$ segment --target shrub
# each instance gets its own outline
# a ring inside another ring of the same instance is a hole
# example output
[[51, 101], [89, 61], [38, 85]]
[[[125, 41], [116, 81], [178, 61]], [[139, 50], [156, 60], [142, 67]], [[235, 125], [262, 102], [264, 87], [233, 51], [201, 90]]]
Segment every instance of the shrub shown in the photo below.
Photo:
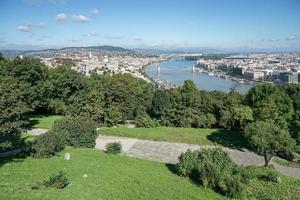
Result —
[[245, 184], [249, 183], [250, 180], [256, 178], [256, 175], [250, 171], [246, 166], [246, 168], [240, 167], [239, 169], [239, 173], [241, 177], [241, 182]]
[[43, 183], [39, 181], [35, 181], [30, 184], [26, 186], [32, 190], [39, 190], [43, 185]]
[[235, 175], [231, 176], [227, 176], [224, 180], [220, 185], [220, 189], [223, 194], [228, 197], [240, 199], [243, 195], [245, 190], [244, 189], [244, 185], [241, 181], [240, 178], [242, 178], [238, 175]]
[[145, 114], [146, 115], [141, 115], [136, 118], [136, 127], [152, 128], [157, 127], [159, 126], [159, 122], [157, 120], [153, 119], [151, 119], [149, 115]]
[[86, 116], [78, 116], [74, 117], [67, 117], [60, 120], [56, 120], [53, 127], [53, 131], [63, 137], [65, 141], [65, 143], [71, 146], [77, 147], [81, 147], [94, 148], [95, 146], [95, 142], [97, 135], [96, 129], [96, 125], [90, 117]]
[[47, 187], [54, 187], [58, 189], [62, 189], [66, 187], [69, 183], [69, 181], [65, 173], [61, 171], [58, 174], [54, 175], [53, 175], [48, 179], [50, 180], [44, 181], [44, 185]]
[[189, 150], [181, 155], [179, 158], [179, 162], [176, 166], [178, 174], [182, 176], [189, 176], [195, 180], [200, 182], [204, 186], [218, 191], [227, 196], [236, 198], [237, 197], [241, 197], [244, 192], [244, 182], [247, 182], [250, 176], [246, 171], [242, 170], [234, 163], [226, 152], [219, 148], [211, 148], [207, 149], [204, 149], [200, 151], [195, 151], [193, 152]]
[[192, 174], [195, 169], [196, 164], [197, 160], [197, 155], [198, 155], [197, 151], [193, 152], [189, 149], [186, 152], [181, 154], [179, 158], [179, 162], [176, 166], [176, 170], [178, 174], [178, 175], [186, 177], [188, 176], [192, 176]]
[[198, 179], [203, 185], [207, 184], [207, 186], [213, 189], [214, 189], [218, 186], [219, 182], [225, 178], [227, 176], [228, 176], [232, 175], [236, 170], [237, 172], [237, 166], [231, 159], [228, 154], [221, 149], [219, 148], [211, 148], [209, 149], [205, 149], [200, 152], [198, 156], [197, 169], [197, 173]]
[[106, 145], [106, 151], [104, 152], [111, 154], [120, 154], [122, 150], [122, 147], [120, 142], [112, 142], [107, 144]]
[[44, 134], [37, 137], [33, 142], [31, 148], [31, 153], [33, 157], [40, 158], [44, 158], [53, 156], [55, 153], [60, 151], [64, 149], [64, 142], [61, 136], [58, 135], [52, 132], [48, 132]]
[[273, 171], [268, 171], [266, 174], [261, 176], [260, 178], [265, 181], [277, 183], [279, 182], [279, 177], [277, 173], [272, 170]]

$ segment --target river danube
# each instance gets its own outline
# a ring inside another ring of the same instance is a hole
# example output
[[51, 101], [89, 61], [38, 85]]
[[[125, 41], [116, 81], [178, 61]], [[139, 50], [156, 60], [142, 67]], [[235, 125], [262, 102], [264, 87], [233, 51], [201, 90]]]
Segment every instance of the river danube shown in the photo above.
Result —
[[[193, 80], [199, 89], [211, 91], [216, 90], [220, 91], [229, 92], [233, 87], [240, 93], [244, 94], [254, 85], [252, 84], [242, 83], [228, 79], [224, 79], [217, 77], [208, 75], [204, 73], [196, 71], [193, 74], [192, 69], [193, 65], [195, 65], [195, 61], [189, 61], [184, 59], [182, 60], [171, 60], [159, 63], [154, 64], [150, 66], [146, 69], [146, 73], [151, 77], [156, 80], [162, 80], [167, 81], [174, 85], [181, 86], [185, 80]], [[158, 65], [160, 68], [160, 73], [157, 73]]]

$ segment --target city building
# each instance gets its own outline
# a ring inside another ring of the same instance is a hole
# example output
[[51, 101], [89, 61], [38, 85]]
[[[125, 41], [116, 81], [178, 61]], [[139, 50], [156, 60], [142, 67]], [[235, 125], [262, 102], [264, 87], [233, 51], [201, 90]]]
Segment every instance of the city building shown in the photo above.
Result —
[[299, 80], [298, 76], [300, 76], [296, 73], [288, 72], [283, 72], [279, 74], [279, 78], [281, 82], [286, 83], [298, 83], [298, 78]]

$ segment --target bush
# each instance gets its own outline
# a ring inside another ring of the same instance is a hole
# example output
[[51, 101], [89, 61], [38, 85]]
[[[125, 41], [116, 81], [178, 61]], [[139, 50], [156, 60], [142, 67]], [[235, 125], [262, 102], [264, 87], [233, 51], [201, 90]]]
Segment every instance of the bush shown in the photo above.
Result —
[[176, 168], [178, 175], [186, 177], [188, 176], [192, 176], [193, 172], [195, 169], [197, 161], [197, 157], [198, 153], [197, 151], [193, 152], [189, 149], [188, 148], [187, 152], [181, 154], [179, 158], [179, 162], [176, 166]]
[[31, 153], [33, 157], [40, 158], [46, 158], [55, 155], [55, 153], [60, 151], [64, 149], [64, 142], [62, 137], [52, 132], [48, 132], [44, 134], [37, 137], [33, 142], [31, 148]]
[[106, 145], [106, 151], [104, 152], [111, 154], [120, 154], [122, 151], [122, 147], [120, 142], [112, 142], [107, 144]]
[[241, 177], [241, 182], [245, 184], [249, 183], [250, 180], [256, 178], [256, 175], [250, 171], [247, 167], [245, 168], [240, 167], [239, 169], [239, 173]]
[[219, 148], [211, 148], [209, 149], [205, 149], [200, 152], [198, 156], [197, 169], [197, 173], [198, 179], [203, 185], [213, 189], [217, 188], [219, 183], [227, 176], [229, 176], [233, 174], [233, 173], [237, 171], [237, 166], [231, 159], [228, 154], [221, 149]]
[[211, 148], [207, 149], [204, 149], [200, 151], [193, 151], [189, 150], [181, 155], [179, 158], [179, 163], [176, 165], [177, 173], [182, 176], [188, 176], [195, 180], [200, 182], [204, 186], [215, 190], [227, 196], [232, 197], [241, 197], [244, 192], [244, 182], [247, 182], [250, 178], [250, 174], [237, 166], [231, 159], [228, 154], [219, 148]]
[[244, 189], [244, 185], [241, 181], [240, 178], [242, 178], [238, 175], [235, 175], [231, 176], [227, 176], [224, 180], [220, 185], [221, 192], [226, 196], [228, 197], [240, 199], [243, 195], [245, 190]]
[[267, 174], [260, 177], [260, 178], [265, 181], [270, 182], [278, 183], [279, 181], [279, 177], [277, 173], [273, 171], [270, 171], [266, 173]]
[[95, 146], [95, 142], [97, 135], [96, 129], [96, 125], [90, 117], [86, 116], [78, 116], [74, 117], [67, 117], [60, 120], [56, 120], [53, 127], [53, 131], [63, 137], [65, 141], [65, 143], [71, 146], [77, 147], [81, 147], [94, 148]]
[[145, 114], [146, 115], [140, 115], [140, 116], [136, 118], [136, 127], [151, 128], [157, 127], [159, 126], [159, 122], [157, 120], [153, 119], [151, 119], [149, 115]]
[[26, 186], [32, 190], [39, 190], [43, 185], [43, 183], [39, 181], [35, 181], [30, 184]]
[[44, 185], [47, 187], [54, 187], [58, 189], [62, 189], [66, 187], [69, 183], [69, 181], [65, 173], [61, 171], [56, 175], [52, 175], [49, 179], [50, 180], [44, 181]]

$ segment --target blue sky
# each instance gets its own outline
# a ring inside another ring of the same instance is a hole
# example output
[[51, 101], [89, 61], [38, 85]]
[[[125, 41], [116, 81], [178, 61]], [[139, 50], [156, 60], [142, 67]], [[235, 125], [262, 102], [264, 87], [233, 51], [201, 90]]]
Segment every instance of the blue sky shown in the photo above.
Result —
[[294, 0], [174, 0], [0, 0], [0, 49], [32, 49], [70, 46], [113, 45], [134, 48], [185, 48], [196, 47], [219, 48], [300, 48], [300, 0]]

